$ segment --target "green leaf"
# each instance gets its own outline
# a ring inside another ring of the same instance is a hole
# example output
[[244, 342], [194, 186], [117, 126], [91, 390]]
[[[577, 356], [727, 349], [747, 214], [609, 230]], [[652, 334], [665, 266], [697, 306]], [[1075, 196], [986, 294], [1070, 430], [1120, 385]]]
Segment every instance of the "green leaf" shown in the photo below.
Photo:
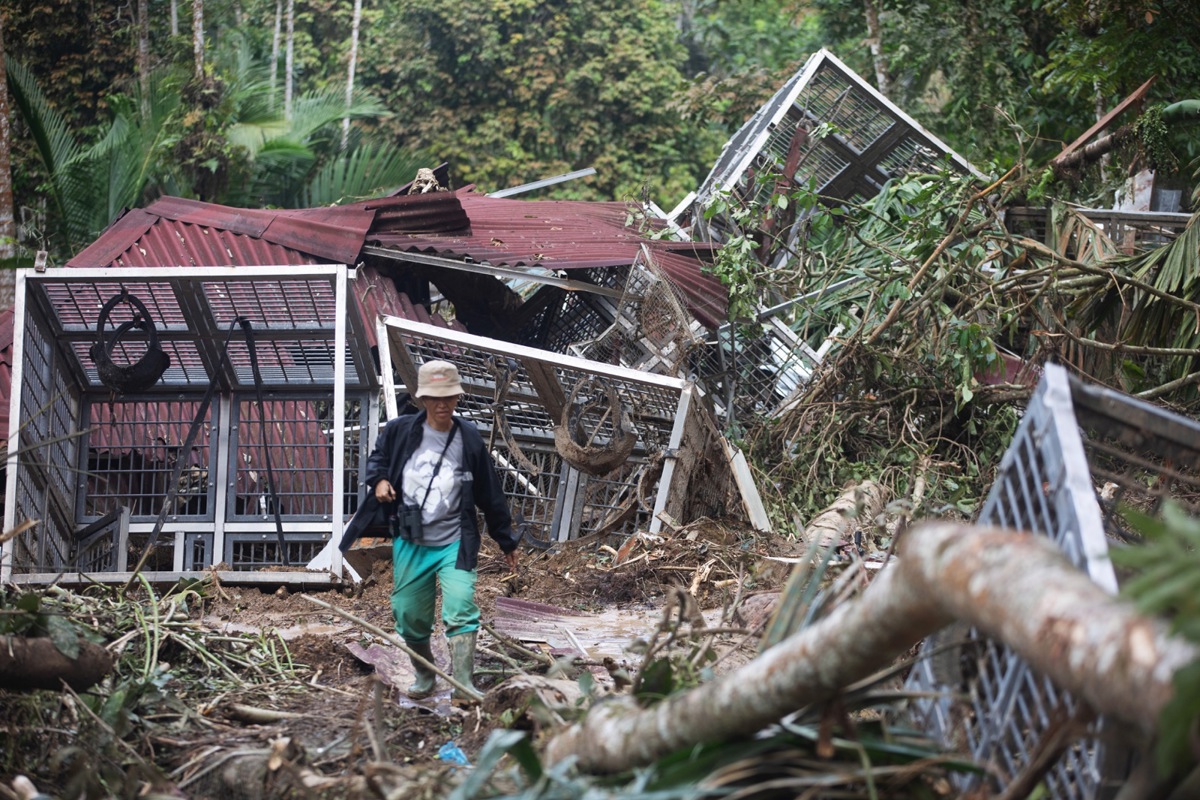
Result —
[[80, 642], [77, 630], [73, 624], [61, 616], [49, 615], [45, 621], [49, 636], [56, 649], [66, 657], [73, 660], [78, 657], [80, 650]]
[[25, 593], [19, 597], [15, 605], [18, 610], [30, 613], [36, 613], [40, 610], [41, 600], [40, 595], [33, 593]]
[[579, 687], [584, 698], [591, 697], [595, 689], [595, 680], [590, 671], [584, 669], [581, 673], [577, 681]]
[[652, 662], [642, 671], [635, 695], [642, 704], [646, 705], [663, 698], [670, 694], [675, 685], [673, 669], [670, 661], [664, 657]]

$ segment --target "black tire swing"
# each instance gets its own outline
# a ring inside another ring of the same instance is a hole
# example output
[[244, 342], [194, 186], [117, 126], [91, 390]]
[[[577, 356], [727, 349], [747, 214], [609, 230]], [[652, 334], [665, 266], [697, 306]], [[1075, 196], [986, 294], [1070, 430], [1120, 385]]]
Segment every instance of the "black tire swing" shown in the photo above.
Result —
[[[160, 346], [155, 326], [146, 307], [136, 296], [124, 289], [107, 301], [102, 308], [96, 326], [96, 341], [89, 350], [89, 354], [97, 369], [99, 379], [107, 387], [118, 393], [133, 393], [145, 391], [157, 383], [170, 365], [170, 357]], [[136, 363], [124, 365], [115, 363], [111, 357], [115, 348], [134, 329], [145, 332], [147, 336], [147, 350]], [[121, 324], [109, 335], [105, 335], [105, 326], [113, 309], [121, 303], [126, 303], [134, 308], [133, 318]]]

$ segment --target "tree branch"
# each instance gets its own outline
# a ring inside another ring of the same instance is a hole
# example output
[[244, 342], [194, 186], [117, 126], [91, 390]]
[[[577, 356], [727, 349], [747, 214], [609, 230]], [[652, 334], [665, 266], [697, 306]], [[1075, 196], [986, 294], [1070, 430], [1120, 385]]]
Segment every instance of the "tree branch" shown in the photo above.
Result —
[[833, 697], [838, 690], [886, 666], [925, 636], [959, 618], [1014, 648], [1037, 670], [1099, 711], [1153, 734], [1160, 712], [1172, 698], [1172, 675], [1200, 654], [1195, 646], [1169, 636], [1167, 623], [1137, 614], [1130, 605], [1105, 593], [1044, 538], [995, 528], [980, 528], [950, 523], [930, 523], [914, 529], [906, 537], [898, 564], [885, 570], [859, 598], [769, 650], [744, 667], [689, 692], [674, 695], [646, 710], [637, 709], [629, 698], [598, 703], [584, 719], [549, 741], [547, 756], [552, 763], [573, 755], [582, 770], [609, 773], [648, 763], [678, 749], [753, 733], [792, 710]]

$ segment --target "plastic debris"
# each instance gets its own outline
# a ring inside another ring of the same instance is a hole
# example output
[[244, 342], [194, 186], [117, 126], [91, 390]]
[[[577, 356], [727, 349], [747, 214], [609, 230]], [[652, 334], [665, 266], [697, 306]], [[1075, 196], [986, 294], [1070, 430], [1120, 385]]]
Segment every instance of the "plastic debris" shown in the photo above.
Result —
[[440, 747], [437, 754], [439, 759], [463, 766], [470, 766], [469, 762], [464, 752], [459, 748], [455, 742], [449, 741]]

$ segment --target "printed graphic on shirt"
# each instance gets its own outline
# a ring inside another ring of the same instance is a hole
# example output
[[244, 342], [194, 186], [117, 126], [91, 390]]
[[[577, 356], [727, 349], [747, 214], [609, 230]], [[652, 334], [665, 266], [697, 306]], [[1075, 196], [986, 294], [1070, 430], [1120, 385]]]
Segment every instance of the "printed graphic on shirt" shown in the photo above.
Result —
[[[461, 497], [461, 485], [459, 474], [462, 457], [461, 440], [457, 435], [446, 448], [448, 432], [440, 432], [426, 426], [422, 441], [403, 469], [402, 491], [404, 502], [421, 506], [424, 532], [423, 543], [433, 545], [446, 544], [458, 537], [459, 531], [459, 509]], [[441, 463], [436, 475], [433, 470]]]

